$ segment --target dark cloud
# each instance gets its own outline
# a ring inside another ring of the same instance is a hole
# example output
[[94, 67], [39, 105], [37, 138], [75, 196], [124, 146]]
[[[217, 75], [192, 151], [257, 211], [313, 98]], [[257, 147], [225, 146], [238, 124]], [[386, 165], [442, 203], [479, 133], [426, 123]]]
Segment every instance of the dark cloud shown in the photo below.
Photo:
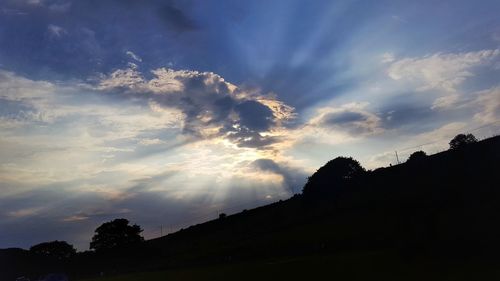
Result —
[[336, 111], [323, 114], [318, 121], [319, 126], [335, 130], [341, 130], [347, 132], [352, 135], [363, 135], [376, 133], [382, 129], [380, 119], [376, 114], [369, 112], [361, 105], [356, 105], [352, 106], [348, 106], [334, 110]]
[[325, 115], [322, 121], [324, 125], [335, 125], [349, 123], [366, 121], [368, 117], [358, 112], [353, 112], [345, 111], [347, 112], [331, 113]]
[[306, 181], [309, 175], [302, 170], [297, 168], [291, 167], [287, 165], [283, 164], [277, 164], [274, 160], [270, 159], [258, 159], [251, 163], [256, 168], [263, 171], [270, 172], [278, 174], [282, 176], [287, 189], [293, 193], [298, 193], [302, 191], [302, 188]]
[[266, 106], [256, 101], [244, 101], [235, 106], [235, 110], [239, 116], [239, 123], [250, 130], [255, 131], [267, 131], [271, 127], [273, 119], [273, 114], [271, 110]]
[[193, 31], [199, 29], [199, 26], [191, 19], [186, 15], [184, 11], [170, 4], [171, 5], [165, 5], [157, 11], [159, 15], [167, 25], [168, 27], [173, 29], [178, 32]]
[[240, 128], [236, 129], [232, 128], [227, 131], [225, 131], [224, 136], [231, 140], [235, 143], [240, 147], [256, 148], [261, 149], [266, 149], [270, 145], [279, 141], [280, 139], [276, 137], [268, 136], [263, 136], [258, 132], [250, 130], [246, 128]]

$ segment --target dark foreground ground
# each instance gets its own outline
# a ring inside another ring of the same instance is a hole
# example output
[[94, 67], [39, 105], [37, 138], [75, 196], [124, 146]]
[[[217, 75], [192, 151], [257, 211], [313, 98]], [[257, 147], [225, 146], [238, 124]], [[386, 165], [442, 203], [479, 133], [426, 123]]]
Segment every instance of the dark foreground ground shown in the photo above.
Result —
[[138, 281], [142, 280], [155, 281], [184, 280], [281, 280], [391, 280], [431, 280], [441, 281], [454, 280], [500, 280], [500, 267], [498, 262], [491, 261], [487, 262], [478, 260], [456, 261], [417, 260], [409, 261], [402, 260], [397, 253], [383, 252], [366, 252], [340, 255], [321, 255], [273, 259], [250, 262], [230, 263], [221, 265], [203, 266], [191, 268], [183, 268], [160, 271], [145, 272], [90, 279], [84, 279], [80, 281]]

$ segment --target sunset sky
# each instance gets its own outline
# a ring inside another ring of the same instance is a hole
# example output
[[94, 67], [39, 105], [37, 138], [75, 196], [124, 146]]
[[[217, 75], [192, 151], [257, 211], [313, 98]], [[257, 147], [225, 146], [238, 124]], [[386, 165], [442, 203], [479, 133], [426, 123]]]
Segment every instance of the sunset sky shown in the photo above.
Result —
[[308, 176], [330, 159], [340, 156], [352, 156], [368, 169], [395, 164], [395, 150], [403, 162], [411, 152], [421, 149], [430, 154], [446, 149], [451, 138], [461, 132], [472, 132], [480, 139], [500, 133], [500, 4], [499, 0], [407, 1], [298, 1], [292, 0], [270, 1], [201, 0], [197, 1], [73, 0], [0, 0], [0, 248], [30, 246], [44, 241], [65, 240], [82, 250], [87, 249], [94, 230], [103, 222], [122, 217], [143, 226], [145, 238], [158, 237], [162, 225], [164, 233], [217, 217], [218, 212], [232, 213], [287, 198], [300, 191]]

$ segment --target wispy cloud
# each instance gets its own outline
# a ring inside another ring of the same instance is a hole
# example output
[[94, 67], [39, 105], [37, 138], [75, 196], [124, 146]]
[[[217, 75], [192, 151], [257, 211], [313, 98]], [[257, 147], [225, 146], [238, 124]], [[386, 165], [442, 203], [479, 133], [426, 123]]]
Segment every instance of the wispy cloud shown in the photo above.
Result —
[[58, 38], [59, 38], [68, 32], [63, 28], [63, 27], [52, 24], [49, 24], [47, 28], [51, 37]]
[[392, 63], [388, 70], [388, 74], [390, 78], [408, 83], [414, 83], [417, 91], [436, 90], [441, 90], [447, 92], [455, 92], [457, 87], [461, 84], [468, 78], [474, 76], [473, 68], [476, 67], [490, 64], [499, 58], [500, 53], [500, 49], [493, 49], [463, 53], [439, 53], [422, 57], [398, 59]]
[[142, 62], [142, 58], [141, 58], [137, 55], [131, 51], [126, 51], [126, 55], [127, 55], [133, 59], [138, 62]]
[[496, 87], [494, 88], [485, 90], [477, 93], [477, 97], [474, 102], [482, 108], [478, 112], [473, 117], [483, 123], [487, 123], [500, 121], [500, 87]]

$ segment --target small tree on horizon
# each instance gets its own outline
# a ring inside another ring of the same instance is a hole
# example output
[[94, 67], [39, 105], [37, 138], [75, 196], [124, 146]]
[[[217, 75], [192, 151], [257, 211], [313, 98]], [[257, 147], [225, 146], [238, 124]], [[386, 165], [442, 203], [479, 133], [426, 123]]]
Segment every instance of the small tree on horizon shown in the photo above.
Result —
[[138, 243], [143, 242], [144, 238], [139, 234], [143, 231], [137, 224], [129, 225], [129, 220], [122, 218], [120, 219], [116, 219], [112, 221], [104, 223], [95, 230], [95, 235], [94, 235], [90, 244], [90, 249], [93, 249], [97, 251], [107, 250]]
[[450, 145], [450, 149], [456, 149], [461, 148], [467, 145], [472, 143], [476, 143], [478, 141], [474, 135], [469, 133], [470, 134], [459, 134], [454, 137], [450, 142], [449, 145]]
[[415, 152], [410, 155], [407, 161], [410, 162], [420, 161], [426, 158], [427, 156], [427, 154], [423, 151], [420, 150]]
[[337, 157], [326, 164], [313, 174], [308, 180], [303, 189], [303, 194], [308, 197], [312, 196], [315, 197], [319, 197], [323, 195], [332, 193], [351, 183], [355, 179], [359, 177], [367, 171], [361, 166], [359, 162], [351, 157]]
[[54, 241], [41, 243], [30, 247], [29, 252], [37, 256], [43, 257], [54, 258], [60, 260], [70, 258], [76, 254], [76, 249], [70, 244], [65, 241], [60, 241], [56, 240]]

